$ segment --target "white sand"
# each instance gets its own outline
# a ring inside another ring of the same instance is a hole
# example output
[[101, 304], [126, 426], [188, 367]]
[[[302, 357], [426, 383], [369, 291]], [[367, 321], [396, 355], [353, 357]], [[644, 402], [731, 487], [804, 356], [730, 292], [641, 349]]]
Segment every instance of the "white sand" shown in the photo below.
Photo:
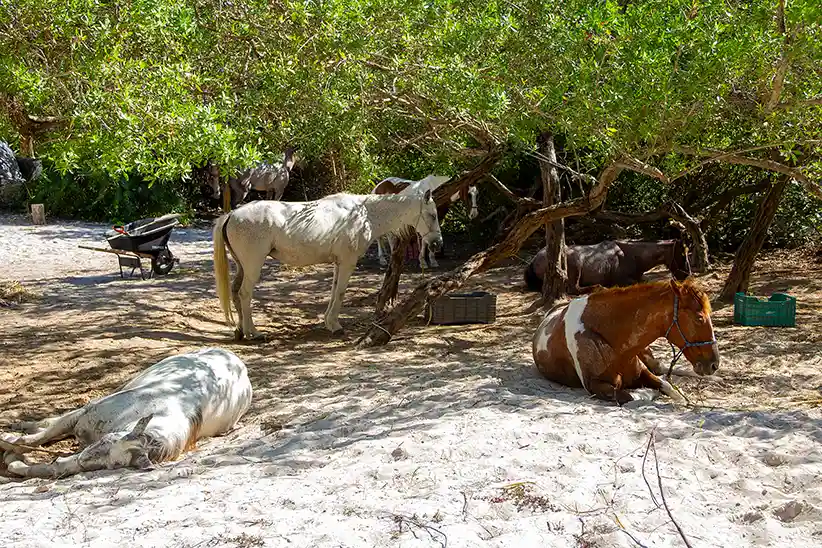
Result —
[[[116, 254], [81, 249], [78, 245], [110, 249], [104, 234], [113, 227], [99, 223], [47, 219], [47, 225], [32, 225], [26, 216], [0, 213], [0, 279], [12, 279], [22, 281], [29, 281], [46, 278], [57, 279], [73, 276], [88, 276], [88, 284], [100, 280], [93, 276], [110, 277], [112, 272], [119, 276], [118, 263]], [[185, 257], [187, 261], [209, 259], [211, 255], [211, 235], [209, 229], [184, 228], [177, 226], [174, 230], [168, 246], [175, 256]], [[144, 260], [144, 268], [149, 268], [149, 262]]]
[[[669, 507], [694, 547], [809, 547], [822, 545], [822, 424], [820, 412], [743, 412], [676, 409], [664, 401], [625, 410], [587, 399], [578, 391], [556, 386], [534, 375], [528, 345], [513, 339], [486, 358], [452, 363], [447, 352], [436, 356], [413, 356], [418, 367], [408, 365], [413, 355], [393, 345], [380, 351], [346, 353], [346, 363], [329, 355], [316, 363], [317, 371], [337, 370], [335, 377], [293, 379], [290, 393], [267, 394], [279, 417], [291, 417], [277, 432], [271, 423], [255, 424], [251, 416], [237, 432], [207, 442], [180, 461], [146, 473], [124, 470], [90, 473], [56, 481], [35, 480], [0, 485], [0, 538], [7, 547], [62, 546], [287, 546], [291, 547], [466, 546], [638, 546], [625, 531], [647, 547], [684, 546], [664, 509], [654, 504], [641, 472], [649, 432], [656, 427], [659, 466]], [[75, 260], [81, 257], [76, 240], [50, 241], [43, 228], [16, 228], [0, 224], [0, 258], [6, 278], [35, 279], [56, 273], [37, 274], [37, 255], [50, 247], [66, 253], [51, 269], [65, 276], [80, 271]], [[516, 508], [523, 499], [502, 488], [515, 482], [529, 482], [525, 488], [538, 498], [536, 508]], [[644, 473], [661, 503], [652, 453]], [[81, 263], [110, 275], [113, 259], [100, 253], [102, 263]], [[287, 363], [288, 355], [271, 355], [267, 368]], [[190, 252], [206, 254], [209, 248], [202, 240]], [[175, 230], [173, 249], [184, 248]], [[446, 378], [431, 371], [454, 371]]]

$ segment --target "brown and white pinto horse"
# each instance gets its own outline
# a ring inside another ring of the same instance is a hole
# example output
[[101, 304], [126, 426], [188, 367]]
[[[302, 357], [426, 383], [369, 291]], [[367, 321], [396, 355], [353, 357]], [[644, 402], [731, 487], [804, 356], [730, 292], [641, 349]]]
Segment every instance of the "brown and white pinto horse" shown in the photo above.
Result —
[[621, 405], [634, 399], [628, 389], [647, 388], [657, 390], [675, 399], [682, 399], [669, 383], [659, 377], [662, 372], [648, 345], [663, 336], [686, 357], [698, 375], [712, 375], [718, 368], [720, 359], [711, 321], [711, 306], [706, 294], [689, 279], [682, 283], [673, 280], [602, 290], [556, 306], [548, 312], [536, 331], [533, 340], [533, 357], [537, 368], [547, 379], [571, 387], [581, 387], [597, 397], [616, 401]]
[[[429, 175], [423, 179], [416, 181], [394, 177], [389, 177], [379, 182], [372, 191], [372, 194], [401, 194], [416, 193], [421, 194], [430, 189], [432, 192], [451, 178], [448, 176]], [[477, 201], [479, 192], [477, 186], [469, 186], [454, 194], [451, 198], [450, 202], [437, 208], [438, 218], [441, 223], [453, 203], [462, 200], [471, 220], [475, 219], [478, 215], [478, 208]], [[426, 257], [427, 246], [420, 241], [419, 263], [421, 268], [427, 268]], [[381, 265], [386, 266], [388, 261], [383, 250], [382, 242], [378, 238], [378, 257]], [[439, 266], [432, 251], [430, 258], [430, 264], [433, 268]], [[390, 249], [393, 249], [394, 241], [389, 235]]]

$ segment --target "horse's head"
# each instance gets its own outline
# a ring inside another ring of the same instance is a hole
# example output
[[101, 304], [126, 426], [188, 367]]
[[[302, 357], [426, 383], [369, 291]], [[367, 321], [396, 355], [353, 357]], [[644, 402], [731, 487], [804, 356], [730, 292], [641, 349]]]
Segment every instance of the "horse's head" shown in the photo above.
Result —
[[443, 241], [440, 229], [436, 203], [433, 199], [432, 191], [430, 188], [424, 192], [419, 217], [415, 226], [417, 233], [421, 235], [423, 242], [427, 244], [430, 249], [436, 251], [442, 248]]
[[711, 319], [711, 306], [707, 295], [690, 280], [680, 283], [672, 280], [670, 284], [674, 294], [674, 312], [673, 319], [666, 336], [671, 343], [681, 349], [685, 357], [693, 366], [696, 373], [700, 375], [712, 375], [719, 367], [720, 359]]
[[295, 154], [300, 148], [299, 146], [289, 142], [284, 149], [283, 166], [290, 172], [293, 168], [296, 162]]
[[687, 246], [680, 239], [676, 239], [673, 246], [671, 256], [669, 259], [668, 264], [669, 269], [674, 278], [679, 281], [684, 281], [692, 274], [690, 264], [688, 253], [689, 253]]

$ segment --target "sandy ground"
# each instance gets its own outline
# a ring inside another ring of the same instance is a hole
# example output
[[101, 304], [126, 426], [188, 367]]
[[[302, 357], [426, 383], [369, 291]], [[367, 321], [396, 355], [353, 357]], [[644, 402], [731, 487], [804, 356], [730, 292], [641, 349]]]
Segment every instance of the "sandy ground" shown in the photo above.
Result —
[[[360, 352], [351, 346], [371, 320], [373, 298], [382, 276], [372, 257], [355, 273], [340, 317], [347, 334], [332, 338], [320, 326], [330, 287], [329, 268], [288, 269], [269, 262], [255, 296], [255, 322], [272, 337], [266, 344], [235, 344], [219, 312], [213, 288], [208, 229], [176, 229], [169, 245], [181, 262], [167, 278], [120, 280], [114, 256], [77, 248], [77, 244], [105, 246], [103, 225], [57, 222], [34, 228], [20, 217], [0, 216], [0, 279], [21, 281], [35, 298], [17, 306], [0, 309], [0, 431], [15, 421], [63, 412], [110, 391], [137, 372], [171, 354], [208, 346], [228, 347], [246, 361], [255, 391], [254, 404], [235, 433], [207, 441], [179, 461], [146, 473], [124, 470], [92, 473], [59, 480], [0, 481], [0, 535], [4, 546], [346, 547], [357, 546], [556, 546], [587, 547], [684, 545], [662, 503], [660, 483], [671, 513], [693, 546], [819, 546], [822, 541], [822, 424], [819, 407], [822, 396], [822, 266], [796, 253], [775, 253], [759, 263], [753, 290], [758, 294], [787, 289], [799, 298], [798, 328], [745, 328], [731, 325], [732, 307], [716, 308], [714, 319], [723, 362], [719, 374], [708, 380], [677, 378], [695, 405], [677, 408], [664, 398], [648, 405], [619, 408], [541, 379], [533, 370], [529, 342], [540, 315], [524, 313], [534, 295], [520, 292], [520, 267], [494, 269], [469, 285], [498, 293], [498, 322], [489, 326], [452, 327], [411, 325], [385, 348]], [[721, 267], [701, 280], [714, 293], [728, 268]], [[422, 276], [413, 268], [401, 291]], [[653, 430], [656, 453], [646, 450]]]

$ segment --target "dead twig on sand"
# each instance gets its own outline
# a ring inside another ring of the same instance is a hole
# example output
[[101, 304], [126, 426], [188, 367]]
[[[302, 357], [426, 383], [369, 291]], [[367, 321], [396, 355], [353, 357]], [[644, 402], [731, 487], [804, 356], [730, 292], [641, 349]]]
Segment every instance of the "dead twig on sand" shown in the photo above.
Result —
[[656, 499], [649, 481], [648, 480], [645, 473], [645, 467], [651, 444], [653, 442], [655, 431], [655, 426], [651, 432], [646, 447], [643, 457], [641, 471], [643, 480], [648, 488], [653, 503], [658, 509], [660, 506], [659, 502]]
[[390, 515], [392, 519], [398, 526], [398, 533], [403, 534], [403, 524], [407, 524], [407, 530], [417, 539], [419, 538], [414, 530], [409, 526], [413, 526], [426, 532], [434, 542], [437, 542], [442, 548], [446, 548], [448, 540], [446, 535], [440, 530], [421, 521], [416, 515], [410, 516], [392, 513]]
[[690, 542], [679, 524], [674, 517], [668, 505], [664, 492], [655, 445], [655, 426], [651, 431], [645, 453], [643, 457], [642, 475], [649, 490], [653, 502], [658, 507], [660, 506], [656, 501], [653, 491], [645, 475], [645, 463], [650, 449], [653, 453], [657, 478], [657, 482], [662, 500], [663, 506], [669, 518], [675, 527], [687, 548], [693, 548]]

